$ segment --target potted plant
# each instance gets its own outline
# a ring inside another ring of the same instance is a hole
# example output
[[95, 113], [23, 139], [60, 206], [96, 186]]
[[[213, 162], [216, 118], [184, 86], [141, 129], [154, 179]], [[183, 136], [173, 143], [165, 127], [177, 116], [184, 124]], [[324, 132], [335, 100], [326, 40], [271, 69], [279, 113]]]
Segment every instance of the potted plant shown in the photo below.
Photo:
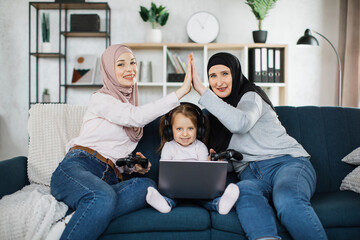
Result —
[[50, 34], [50, 25], [49, 14], [47, 13], [43, 13], [42, 16], [42, 26], [41, 24], [42, 30], [42, 51], [45, 52], [51, 52]]
[[267, 35], [267, 31], [262, 31], [262, 22], [267, 15], [268, 11], [273, 8], [277, 0], [245, 0], [245, 2], [251, 9], [253, 13], [258, 21], [258, 31], [253, 31], [253, 38], [255, 43], [265, 43], [266, 41]]
[[49, 89], [47, 88], [45, 88], [42, 95], [42, 102], [45, 103], [50, 103], [50, 96]]
[[144, 6], [140, 6], [140, 10], [139, 13], [141, 17], [144, 22], [148, 22], [149, 21], [151, 23], [152, 29], [148, 31], [147, 36], [147, 41], [150, 42], [161, 42], [162, 35], [161, 30], [156, 27], [160, 26], [164, 26], [166, 23], [168, 19], [169, 15], [169, 13], [164, 6], [160, 5], [158, 8], [155, 3], [151, 2], [151, 6], [150, 9], [145, 8]]

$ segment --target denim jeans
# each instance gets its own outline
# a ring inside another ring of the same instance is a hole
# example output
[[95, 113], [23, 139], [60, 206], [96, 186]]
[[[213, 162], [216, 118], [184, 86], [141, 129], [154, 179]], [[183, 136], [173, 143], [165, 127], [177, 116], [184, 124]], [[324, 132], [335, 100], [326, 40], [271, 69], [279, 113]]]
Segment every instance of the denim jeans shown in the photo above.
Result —
[[92, 155], [82, 150], [77, 149], [68, 152], [64, 159], [59, 165], [52, 176], [51, 183], [51, 193], [57, 200], [62, 201], [75, 211], [75, 212], [62, 234], [61, 239], [96, 239], [104, 232], [111, 220], [121, 215], [143, 208], [147, 205], [145, 199], [148, 186], [156, 187], [156, 185], [151, 179], [145, 178], [133, 178], [127, 181], [119, 182], [112, 168]]
[[[218, 211], [218, 207], [219, 203], [221, 197], [218, 197], [211, 200], [196, 199], [194, 200], [193, 201], [202, 206], [208, 210], [213, 211]], [[178, 204], [179, 200], [180, 199], [175, 199], [169, 198], [165, 196], [163, 196], [168, 203], [171, 208], [171, 209], [175, 207]]]
[[318, 240], [327, 238], [325, 231], [318, 217], [314, 211], [310, 203], [310, 199], [315, 190], [316, 184], [316, 174], [309, 160], [303, 157], [295, 158], [287, 155], [281, 157], [255, 162], [251, 162], [238, 176], [240, 180], [237, 184], [240, 190], [240, 196], [235, 206], [238, 217], [245, 232], [250, 240], [265, 238], [271, 238], [280, 239], [276, 226], [276, 216], [294, 239]]

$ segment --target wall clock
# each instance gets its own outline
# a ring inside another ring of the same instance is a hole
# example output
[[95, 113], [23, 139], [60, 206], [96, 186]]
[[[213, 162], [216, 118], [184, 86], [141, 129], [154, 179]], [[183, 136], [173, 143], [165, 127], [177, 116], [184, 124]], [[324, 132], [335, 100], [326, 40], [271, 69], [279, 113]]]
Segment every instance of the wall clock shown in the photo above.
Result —
[[216, 17], [212, 14], [211, 13], [202, 11], [203, 12], [198, 12], [192, 15], [189, 19], [187, 23], [187, 33], [189, 37], [193, 42], [200, 43], [209, 43], [215, 41], [218, 35], [219, 31], [219, 23]]

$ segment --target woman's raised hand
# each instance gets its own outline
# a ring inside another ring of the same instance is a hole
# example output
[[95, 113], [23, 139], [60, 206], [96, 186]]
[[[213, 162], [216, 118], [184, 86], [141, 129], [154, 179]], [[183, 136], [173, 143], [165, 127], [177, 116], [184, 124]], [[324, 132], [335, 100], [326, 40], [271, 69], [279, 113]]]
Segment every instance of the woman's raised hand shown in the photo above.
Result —
[[186, 70], [186, 74], [182, 85], [179, 89], [178, 88], [175, 92], [179, 100], [184, 96], [189, 93], [191, 89], [192, 77], [192, 72], [191, 62], [192, 54], [189, 54], [188, 57], [188, 62]]
[[191, 56], [191, 65], [192, 79], [192, 83], [195, 90], [201, 95], [204, 93], [207, 88], [205, 87], [200, 78], [198, 74], [196, 69], [194, 60], [193, 55], [192, 53]]

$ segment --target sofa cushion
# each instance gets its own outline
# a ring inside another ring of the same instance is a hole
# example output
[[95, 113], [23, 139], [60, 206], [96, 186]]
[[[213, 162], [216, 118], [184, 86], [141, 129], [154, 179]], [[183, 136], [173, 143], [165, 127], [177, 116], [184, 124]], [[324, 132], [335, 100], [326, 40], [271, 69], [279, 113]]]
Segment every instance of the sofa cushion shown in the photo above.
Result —
[[121, 216], [113, 220], [104, 234], [132, 233], [141, 232], [157, 232], [162, 231], [166, 232], [189, 231], [201, 231], [210, 229], [211, 225], [209, 212], [205, 209], [199, 206], [191, 204], [179, 204], [177, 207], [173, 208], [171, 212], [166, 214], [160, 213], [152, 208], [147, 208]]
[[51, 175], [65, 155], [66, 151], [65, 147], [69, 140], [77, 136], [80, 130], [82, 119], [86, 109], [84, 106], [75, 106], [67, 104], [36, 104], [31, 107], [30, 112], [30, 116], [28, 122], [28, 129], [30, 141], [29, 143], [28, 166], [28, 175], [30, 183], [36, 183], [50, 186]]
[[358, 147], [349, 154], [342, 159], [342, 161], [347, 163], [349, 164], [356, 165], [360, 165], [360, 147]]
[[359, 166], [356, 168], [345, 177], [342, 182], [340, 188], [340, 190], [349, 190], [358, 193], [360, 193], [360, 166]]
[[347, 191], [345, 192], [319, 193], [316, 193], [311, 200], [312, 205], [314, 209], [322, 223], [325, 228], [331, 228], [335, 227], [339, 228], [344, 227], [356, 227], [360, 226], [360, 199], [359, 194]]

